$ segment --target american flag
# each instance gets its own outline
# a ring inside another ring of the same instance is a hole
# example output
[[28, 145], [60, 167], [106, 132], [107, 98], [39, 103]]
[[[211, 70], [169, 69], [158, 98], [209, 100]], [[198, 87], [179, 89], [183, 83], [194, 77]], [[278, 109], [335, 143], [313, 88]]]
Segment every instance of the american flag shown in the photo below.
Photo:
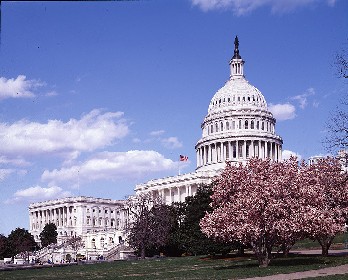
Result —
[[188, 160], [188, 156], [181, 155], [179, 156], [180, 160], [181, 161], [187, 161]]

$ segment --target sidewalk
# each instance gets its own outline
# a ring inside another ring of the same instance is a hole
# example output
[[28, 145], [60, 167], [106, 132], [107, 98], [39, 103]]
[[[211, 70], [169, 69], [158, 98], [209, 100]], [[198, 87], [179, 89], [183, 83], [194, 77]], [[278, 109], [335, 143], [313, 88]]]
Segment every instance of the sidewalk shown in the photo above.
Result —
[[[287, 280], [302, 279], [315, 277], [319, 277], [331, 275], [347, 274], [347, 280], [348, 278], [348, 264], [344, 265], [333, 267], [329, 267], [316, 270], [311, 270], [286, 274], [280, 274], [261, 277], [245, 278], [242, 280]], [[304, 254], [308, 254], [319, 255], [321, 254], [321, 250], [305, 250], [301, 251], [291, 251], [291, 253]], [[347, 255], [348, 258], [348, 250], [347, 249], [343, 250], [329, 250], [329, 255]]]

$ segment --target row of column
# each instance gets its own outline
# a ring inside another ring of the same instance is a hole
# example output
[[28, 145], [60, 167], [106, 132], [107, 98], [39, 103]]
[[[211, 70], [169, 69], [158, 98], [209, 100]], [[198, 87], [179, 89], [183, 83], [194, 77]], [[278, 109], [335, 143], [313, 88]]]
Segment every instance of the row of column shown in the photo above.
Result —
[[275, 142], [271, 142], [259, 140], [237, 140], [235, 141], [227, 141], [216, 142], [212, 144], [204, 145], [200, 146], [196, 151], [197, 159], [197, 167], [213, 163], [224, 162], [227, 160], [246, 160], [253, 157], [263, 158], [271, 158], [272, 160], [279, 161], [281, 160], [281, 145]]
[[31, 212], [31, 228], [34, 229], [43, 229], [43, 228], [46, 224], [51, 222], [55, 223], [57, 227], [65, 225], [63, 226], [71, 225], [67, 223], [69, 222], [70, 220], [72, 224], [72, 221], [76, 219], [76, 218], [73, 214], [73, 206], [62, 206], [62, 207], [40, 210], [38, 210]]
[[164, 200], [166, 204], [170, 204], [173, 202], [183, 202], [187, 196], [191, 196], [195, 194], [196, 190], [196, 186], [188, 185], [184, 185], [182, 186], [181, 186], [165, 188], [157, 190], [153, 190], [152, 193], [154, 195], [160, 195]]

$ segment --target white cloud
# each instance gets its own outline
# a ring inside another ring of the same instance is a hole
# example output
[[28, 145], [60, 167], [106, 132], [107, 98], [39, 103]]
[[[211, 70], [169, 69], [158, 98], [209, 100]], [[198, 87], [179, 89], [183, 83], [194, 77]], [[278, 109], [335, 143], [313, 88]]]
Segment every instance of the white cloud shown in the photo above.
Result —
[[23, 167], [24, 166], [28, 166], [32, 164], [30, 163], [24, 159], [20, 157], [10, 158], [9, 158], [5, 156], [0, 156], [0, 165], [4, 165], [6, 164]]
[[165, 131], [163, 130], [156, 130], [158, 131], [154, 131], [150, 132], [150, 136], [159, 136], [165, 133]]
[[290, 156], [294, 156], [297, 157], [297, 158], [299, 162], [302, 158], [303, 157], [299, 154], [295, 152], [288, 150], [283, 150], [282, 153], [282, 159], [285, 160], [290, 158]]
[[295, 100], [299, 102], [299, 105], [301, 109], [304, 109], [308, 104], [308, 97], [311, 96], [315, 95], [315, 91], [314, 88], [309, 88], [305, 91], [306, 92], [300, 95], [297, 95], [291, 98], [293, 100]]
[[293, 119], [296, 117], [295, 110], [296, 112], [296, 107], [291, 104], [288, 103], [284, 104], [270, 104], [268, 107], [268, 108], [276, 119], [278, 121]]
[[169, 137], [167, 138], [161, 139], [162, 144], [166, 147], [166, 148], [171, 149], [181, 148], [183, 146], [182, 142], [179, 141], [177, 137]]
[[36, 80], [27, 80], [25, 75], [19, 75], [16, 79], [12, 78], [13, 79], [7, 79], [4, 77], [0, 77], [0, 100], [8, 98], [31, 98], [35, 97], [34, 90], [37, 88], [45, 85], [46, 84]]
[[52, 91], [48, 92], [44, 95], [48, 97], [56, 96], [59, 94], [55, 91]]
[[120, 139], [126, 136], [129, 131], [126, 121], [122, 118], [123, 112], [108, 112], [104, 113], [96, 109], [85, 115], [80, 120], [72, 119], [66, 122], [58, 120], [50, 120], [46, 123], [30, 122], [26, 120], [21, 120], [11, 124], [4, 123], [0, 123], [0, 153], [7, 155], [15, 155], [20, 154], [23, 156], [30, 155], [53, 154], [58, 154], [67, 157], [72, 157], [76, 158], [81, 151], [92, 151], [98, 148], [113, 144], [116, 139]]
[[16, 170], [12, 169], [0, 169], [0, 182], [6, 179], [6, 177], [7, 177]]
[[15, 192], [15, 193], [12, 198], [4, 202], [7, 204], [11, 204], [25, 201], [26, 202], [44, 201], [58, 198], [67, 197], [72, 195], [71, 193], [67, 191], [63, 191], [63, 189], [59, 187], [55, 186], [44, 188], [46, 187], [37, 186], [33, 186], [35, 187], [30, 187], [25, 189], [21, 189]]
[[136, 178], [140, 175], [169, 170], [174, 170], [177, 168], [177, 164], [170, 159], [167, 159], [162, 155], [155, 151], [148, 151], [132, 150], [134, 151], [122, 152], [103, 152], [96, 155], [92, 158], [79, 165], [63, 168], [59, 170], [57, 169], [51, 171], [45, 170], [41, 177], [42, 181], [46, 181], [51, 183], [62, 182], [76, 182], [79, 180], [82, 182], [88, 182], [100, 180], [116, 180], [122, 178]]
[[315, 3], [320, 2], [326, 2], [328, 6], [333, 7], [336, 1], [334, 0], [191, 0], [192, 4], [198, 7], [204, 11], [215, 10], [233, 10], [234, 14], [239, 16], [247, 14], [255, 10], [264, 6], [270, 6], [272, 13], [282, 13], [289, 12], [301, 7], [308, 6]]

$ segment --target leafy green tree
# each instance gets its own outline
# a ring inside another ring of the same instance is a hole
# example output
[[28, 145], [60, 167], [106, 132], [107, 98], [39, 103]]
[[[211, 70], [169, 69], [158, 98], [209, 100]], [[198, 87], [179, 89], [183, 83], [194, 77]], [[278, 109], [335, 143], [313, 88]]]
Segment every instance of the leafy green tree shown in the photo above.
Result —
[[239, 243], [227, 242], [220, 241], [209, 238], [204, 234], [202, 233], [200, 225], [200, 220], [205, 216], [206, 212], [211, 212], [212, 210], [210, 206], [212, 191], [212, 186], [202, 186], [198, 188], [195, 196], [186, 197], [185, 202], [171, 205], [175, 210], [178, 223], [177, 228], [174, 229], [171, 235], [172, 246], [174, 243], [177, 247], [177, 252], [181, 251], [185, 253], [195, 255], [204, 254], [227, 253], [232, 249], [239, 245]]
[[7, 237], [1, 234], [0, 235], [0, 259], [2, 259], [6, 257], [10, 257], [9, 252], [9, 246]]
[[11, 231], [11, 232], [8, 237], [9, 247], [9, 253], [12, 257], [13, 256], [19, 253], [29, 251], [33, 251], [38, 248], [33, 236], [29, 233], [29, 231], [23, 228], [16, 228], [15, 230]]
[[40, 238], [42, 247], [45, 247], [49, 245], [50, 244], [56, 244], [57, 242], [57, 237], [58, 233], [57, 232], [57, 228], [55, 224], [53, 223], [47, 223], [40, 234]]

